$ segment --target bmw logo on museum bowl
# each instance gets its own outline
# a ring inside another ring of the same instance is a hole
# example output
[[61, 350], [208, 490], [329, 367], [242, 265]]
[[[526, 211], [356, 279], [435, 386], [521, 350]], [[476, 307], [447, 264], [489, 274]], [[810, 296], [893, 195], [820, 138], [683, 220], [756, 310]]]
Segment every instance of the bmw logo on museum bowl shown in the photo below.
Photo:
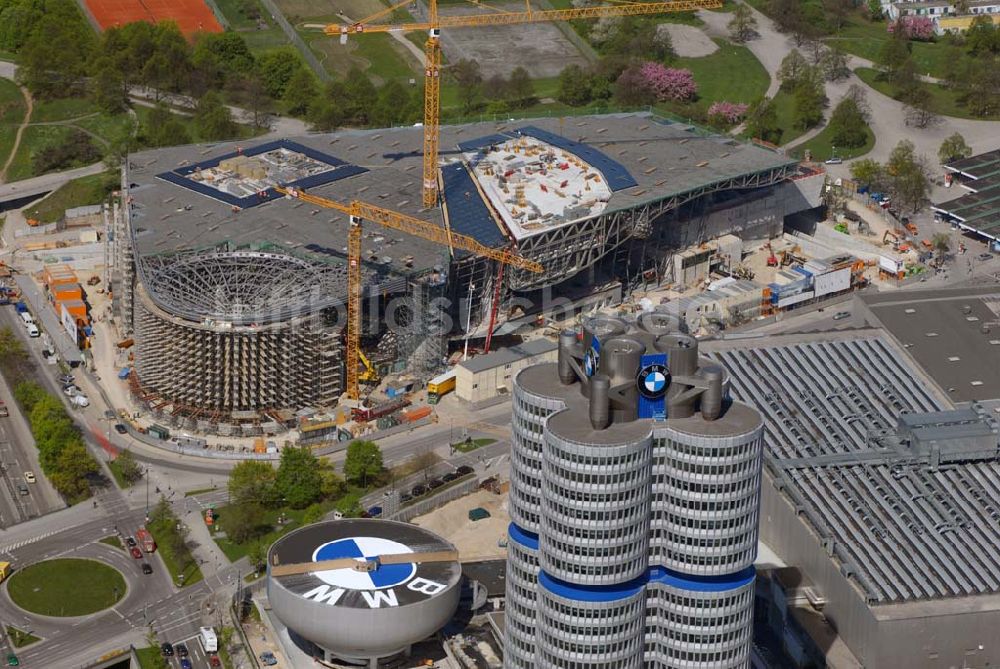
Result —
[[[378, 590], [404, 584], [413, 578], [416, 573], [416, 564], [412, 563], [380, 565], [377, 570], [365, 572], [347, 568], [315, 572], [315, 576], [328, 585], [354, 590]], [[323, 544], [315, 550], [312, 557], [315, 562], [340, 558], [373, 559], [380, 555], [394, 555], [412, 553], [412, 549], [402, 544], [388, 539], [373, 537], [357, 537], [337, 540]]]

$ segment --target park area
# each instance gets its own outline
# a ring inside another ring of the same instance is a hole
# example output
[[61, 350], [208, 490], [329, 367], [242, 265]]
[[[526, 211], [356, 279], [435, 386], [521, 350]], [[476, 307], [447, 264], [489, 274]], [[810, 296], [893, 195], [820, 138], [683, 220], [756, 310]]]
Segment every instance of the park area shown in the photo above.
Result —
[[35, 614], [60, 617], [81, 616], [97, 612], [112, 606], [123, 598], [127, 591], [125, 580], [119, 571], [101, 562], [94, 560], [71, 558], [61, 558], [36, 563], [15, 572], [8, 582], [8, 593], [14, 603], [21, 608]]

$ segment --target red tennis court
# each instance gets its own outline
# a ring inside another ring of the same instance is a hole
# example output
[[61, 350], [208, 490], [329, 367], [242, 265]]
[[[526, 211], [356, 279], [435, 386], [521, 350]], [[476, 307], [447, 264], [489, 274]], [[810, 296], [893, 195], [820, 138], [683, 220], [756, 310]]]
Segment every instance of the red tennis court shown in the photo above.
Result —
[[222, 28], [211, 10], [203, 0], [86, 0], [87, 7], [102, 29], [118, 26], [137, 21], [157, 22], [167, 20], [176, 22], [184, 35], [189, 36], [198, 31], [213, 32], [222, 32]]

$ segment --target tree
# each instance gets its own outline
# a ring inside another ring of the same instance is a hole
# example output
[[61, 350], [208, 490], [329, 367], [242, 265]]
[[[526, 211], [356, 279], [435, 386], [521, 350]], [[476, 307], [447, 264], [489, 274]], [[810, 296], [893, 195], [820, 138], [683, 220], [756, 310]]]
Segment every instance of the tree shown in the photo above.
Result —
[[656, 101], [656, 95], [649, 86], [646, 78], [641, 71], [641, 65], [635, 64], [623, 70], [615, 82], [614, 91], [614, 97], [620, 104], [628, 106], [642, 106], [649, 105]]
[[351, 68], [342, 86], [339, 90], [343, 100], [341, 106], [347, 119], [359, 125], [367, 125], [370, 121], [372, 112], [376, 104], [378, 96], [378, 91], [367, 75], [358, 68]]
[[897, 73], [910, 59], [910, 47], [904, 36], [898, 33], [892, 35], [891, 39], [885, 40], [880, 50], [878, 61], [882, 66], [884, 74], [887, 80], [891, 81], [895, 81]]
[[916, 156], [914, 144], [908, 140], [903, 140], [894, 147], [885, 166], [885, 171], [889, 179], [889, 186], [894, 198], [903, 206], [909, 206], [914, 212], [924, 203], [929, 192], [929, 181], [927, 169], [922, 159]]
[[867, 6], [868, 16], [871, 21], [881, 21], [883, 18], [883, 13], [881, 0], [868, 0]]
[[257, 69], [264, 89], [269, 96], [274, 99], [279, 99], [283, 97], [295, 75], [306, 68], [298, 54], [293, 48], [284, 48], [267, 52], [260, 57]]
[[221, 96], [214, 91], [209, 91], [199, 100], [194, 118], [194, 123], [200, 140], [211, 141], [228, 139], [236, 135], [236, 125], [232, 118], [231, 112], [223, 103]]
[[911, 125], [923, 129], [940, 123], [941, 119], [932, 109], [933, 100], [930, 92], [925, 86], [916, 85], [904, 92], [900, 99], [905, 103], [904, 116], [906, 125]]
[[286, 503], [293, 508], [299, 509], [304, 508], [320, 499], [322, 492], [322, 480], [319, 469], [319, 463], [316, 457], [308, 447], [286, 447], [281, 454], [281, 458], [274, 482], [274, 486], [279, 496], [283, 497]]
[[804, 129], [813, 127], [823, 120], [823, 108], [825, 101], [825, 96], [821, 87], [811, 82], [803, 80], [794, 88], [793, 95], [794, 123], [798, 127]]
[[15, 358], [23, 358], [27, 357], [27, 352], [22, 342], [8, 326], [0, 327], [0, 359]]
[[478, 105], [481, 99], [483, 78], [478, 61], [463, 58], [448, 69], [448, 73], [458, 87], [459, 97], [465, 113], [473, 111]]
[[591, 90], [589, 78], [582, 68], [576, 64], [572, 64], [563, 69], [560, 74], [557, 96], [558, 100], [570, 106], [580, 106], [585, 105], [591, 101]]
[[285, 89], [283, 99], [287, 112], [294, 116], [302, 116], [307, 112], [319, 93], [316, 79], [311, 71], [304, 67], [294, 72]]
[[345, 482], [327, 462], [323, 461], [324, 466], [320, 469], [321, 489], [321, 495], [323, 499], [331, 500], [341, 496], [345, 490]]
[[402, 84], [396, 81], [389, 81], [378, 91], [378, 99], [373, 114], [373, 121], [380, 126], [390, 126], [399, 124], [405, 119], [408, 112], [409, 94]]
[[669, 68], [657, 62], [648, 61], [639, 66], [639, 75], [643, 81], [642, 85], [651, 91], [658, 101], [692, 101], [697, 95], [697, 85], [694, 80], [693, 74], [689, 69]]
[[192, 139], [183, 123], [169, 109], [162, 105], [158, 105], [150, 110], [141, 128], [140, 133], [145, 144], [155, 147], [176, 146], [191, 143]]
[[768, 98], [762, 98], [751, 105], [746, 117], [746, 126], [750, 136], [774, 144], [780, 143], [782, 132], [777, 116], [772, 99]]
[[237, 75], [230, 77], [227, 88], [232, 100], [241, 107], [250, 112], [250, 118], [254, 127], [260, 129], [269, 128], [275, 108], [274, 102], [268, 93], [260, 74], [255, 72], [245, 75]]
[[323, 506], [319, 504], [313, 504], [307, 507], [303, 515], [303, 524], [311, 524], [320, 521], [327, 514]]
[[826, 48], [820, 59], [819, 66], [822, 71], [825, 78], [829, 81], [836, 81], [848, 77], [851, 73], [848, 63], [848, 58], [846, 53], [839, 49], [835, 48]]
[[935, 233], [932, 237], [931, 243], [935, 249], [942, 255], [948, 253], [950, 249], [950, 236], [946, 233]]
[[828, 127], [831, 134], [831, 142], [835, 147], [856, 148], [863, 146], [867, 141], [869, 130], [864, 116], [857, 107], [856, 103], [850, 98], [844, 97], [832, 112]]
[[143, 470], [136, 460], [130, 448], [121, 451], [115, 461], [122, 478], [129, 484], [133, 484], [142, 478]]
[[512, 106], [517, 107], [529, 106], [535, 99], [534, 87], [529, 74], [524, 68], [519, 66], [513, 70], [507, 83], [505, 95]]
[[733, 41], [739, 43], [744, 43], [756, 37], [757, 35], [757, 22], [752, 10], [748, 5], [739, 2], [734, 9], [732, 18], [728, 25], [729, 34]]
[[853, 0], [823, 0], [822, 5], [826, 18], [832, 28], [837, 32], [846, 24], [848, 17], [854, 6]]
[[18, 80], [38, 98], [58, 98], [75, 94], [83, 88], [84, 77], [87, 72], [86, 67], [94, 48], [93, 34], [89, 28], [83, 30], [80, 25], [68, 24], [56, 15], [46, 13], [34, 29], [21, 49], [19, 66], [17, 74]]
[[254, 460], [241, 461], [231, 469], [228, 481], [229, 500], [232, 505], [242, 505], [254, 503], [267, 507], [275, 505], [276, 497], [275, 484], [276, 474], [270, 463]]
[[247, 554], [248, 559], [255, 572], [261, 572], [266, 565], [266, 561], [268, 546], [263, 542], [257, 539], [250, 547]]
[[783, 89], [787, 91], [792, 91], [797, 86], [800, 81], [811, 69], [810, 65], [802, 54], [797, 49], [792, 49], [783, 59], [778, 69], [777, 76]]
[[264, 511], [260, 504], [254, 503], [239, 504], [232, 504], [227, 507], [226, 514], [221, 520], [228, 538], [237, 543], [242, 544], [249, 540], [260, 536], [265, 529], [264, 522]]
[[165, 524], [169, 521], [175, 521], [176, 519], [169, 502], [162, 494], [159, 499], [149, 514], [151, 522], [158, 524]]
[[348, 446], [344, 466], [345, 479], [352, 484], [365, 486], [372, 481], [382, 472], [383, 466], [382, 454], [377, 444], [371, 441], [352, 441]]
[[65, 445], [59, 454], [53, 469], [48, 475], [51, 482], [58, 491], [72, 503], [89, 496], [89, 478], [96, 474], [99, 470], [98, 466], [81, 441], [77, 438]]
[[[945, 164], [968, 157], [972, 155], [972, 151], [961, 134], [957, 132], [944, 139], [940, 147], [938, 153], [939, 160], [941, 164]], [[3, 348], [0, 348], [1, 353]]]
[[116, 114], [124, 110], [128, 104], [123, 79], [109, 60], [104, 59], [99, 62], [95, 74], [91, 77], [89, 86], [91, 98], [98, 107], [109, 114]]
[[862, 185], [869, 186], [876, 189], [880, 189], [885, 177], [884, 168], [877, 161], [866, 158], [853, 161], [850, 166], [850, 172], [853, 178]]
[[861, 113], [867, 123], [869, 121], [871, 113], [871, 108], [869, 104], [865, 87], [857, 84], [852, 84], [848, 89], [844, 97], [846, 99], [851, 99], [860, 113]]
[[211, 63], [220, 69], [225, 75], [236, 74], [246, 75], [252, 72], [256, 63], [253, 55], [240, 33], [232, 31], [218, 33], [211, 33], [201, 32], [197, 33], [193, 56], [194, 61], [202, 64]]

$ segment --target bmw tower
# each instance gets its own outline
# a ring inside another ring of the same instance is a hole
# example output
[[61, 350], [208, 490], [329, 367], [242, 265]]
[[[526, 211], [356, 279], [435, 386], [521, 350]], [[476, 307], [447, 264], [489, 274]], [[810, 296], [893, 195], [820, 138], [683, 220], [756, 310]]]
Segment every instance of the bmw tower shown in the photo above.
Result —
[[729, 399], [727, 373], [712, 361], [699, 357], [697, 340], [682, 332], [672, 316], [653, 311], [633, 322], [602, 316], [585, 319], [581, 330], [561, 333], [558, 361], [522, 369], [514, 381], [512, 459], [505, 648], [505, 668], [516, 669], [738, 668], [749, 665], [762, 458], [763, 423], [756, 409]]

